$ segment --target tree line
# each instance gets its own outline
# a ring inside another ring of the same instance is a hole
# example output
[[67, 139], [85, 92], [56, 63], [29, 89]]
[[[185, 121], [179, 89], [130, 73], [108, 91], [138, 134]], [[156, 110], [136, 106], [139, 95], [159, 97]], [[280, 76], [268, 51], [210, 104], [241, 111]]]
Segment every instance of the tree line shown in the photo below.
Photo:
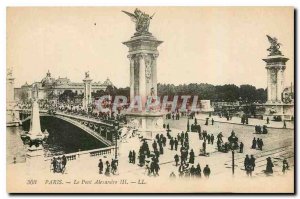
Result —
[[163, 96], [167, 95], [169, 96], [180, 95], [178, 96], [185, 95], [197, 95], [201, 99], [210, 100], [216, 102], [224, 101], [227, 102], [241, 101], [253, 103], [254, 102], [264, 103], [267, 99], [267, 90], [262, 88], [257, 88], [254, 86], [246, 84], [246, 85], [237, 86], [233, 84], [217, 85], [216, 86], [211, 84], [203, 83], [198, 84], [196, 83], [192, 83], [190, 84], [183, 84], [176, 86], [173, 84], [158, 84], [158, 95]]

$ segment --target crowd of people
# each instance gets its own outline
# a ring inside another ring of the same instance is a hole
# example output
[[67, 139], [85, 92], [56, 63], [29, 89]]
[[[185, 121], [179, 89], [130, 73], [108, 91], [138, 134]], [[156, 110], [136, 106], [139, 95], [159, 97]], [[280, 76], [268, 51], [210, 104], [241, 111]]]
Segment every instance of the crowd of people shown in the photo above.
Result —
[[264, 144], [262, 139], [258, 138], [256, 140], [255, 136], [252, 141], [252, 145], [251, 148], [254, 149], [262, 150], [263, 148], [263, 146]]
[[111, 160], [111, 162], [107, 161], [105, 163], [105, 167], [104, 169], [104, 164], [102, 160], [103, 159], [99, 159], [98, 167], [99, 169], [99, 174], [103, 174], [103, 170], [104, 171], [104, 175], [106, 176], [110, 176], [111, 174], [116, 175], [117, 175], [118, 167], [118, 160], [114, 159]]
[[51, 161], [51, 166], [50, 170], [52, 170], [54, 174], [55, 173], [62, 173], [62, 175], [65, 171], [67, 162], [67, 159], [65, 155], [62, 156], [60, 157], [61, 156], [57, 157], [53, 157]]

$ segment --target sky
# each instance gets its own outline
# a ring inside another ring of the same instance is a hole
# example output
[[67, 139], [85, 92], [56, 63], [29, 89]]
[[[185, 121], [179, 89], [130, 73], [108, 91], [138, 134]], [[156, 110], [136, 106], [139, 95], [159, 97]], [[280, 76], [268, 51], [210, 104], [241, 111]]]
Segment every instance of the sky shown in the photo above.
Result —
[[[262, 59], [268, 56], [266, 49], [270, 46], [266, 36], [267, 34], [277, 38], [282, 45], [281, 49], [283, 54], [290, 59], [287, 63], [285, 83], [288, 87], [294, 79], [294, 10], [290, 7], [169, 7], [138, 7], [149, 14], [156, 13], [151, 21], [149, 31], [159, 40], [164, 42], [158, 47], [159, 55], [157, 62], [158, 83], [186, 84], [191, 83], [208, 83], [216, 85], [231, 84], [250, 84], [260, 88], [266, 88], [267, 83], [265, 63]], [[7, 12], [7, 67], [12, 67], [16, 88], [27, 82], [41, 81], [49, 69], [53, 77], [67, 77], [74, 82], [82, 82], [86, 71], [90, 71], [90, 76], [95, 82], [102, 82], [109, 78], [116, 87], [129, 87], [129, 61], [127, 57], [128, 49], [122, 42], [129, 40], [135, 31], [134, 23], [121, 10], [133, 12], [135, 7], [8, 7]]]

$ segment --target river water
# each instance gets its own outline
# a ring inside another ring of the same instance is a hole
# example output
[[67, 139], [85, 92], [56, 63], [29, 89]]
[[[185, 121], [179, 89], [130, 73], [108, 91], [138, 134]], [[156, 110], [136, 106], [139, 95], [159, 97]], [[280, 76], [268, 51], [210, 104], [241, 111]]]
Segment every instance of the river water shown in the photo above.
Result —
[[[49, 133], [48, 139], [43, 143], [45, 156], [50, 157], [54, 155], [59, 155], [67, 153], [71, 153], [86, 150], [88, 150], [105, 147], [105, 145], [94, 138], [82, 130], [64, 121], [51, 117], [41, 117], [41, 127], [43, 132], [46, 128]], [[6, 127], [7, 139], [6, 149], [7, 159], [7, 164], [13, 163], [15, 157], [17, 163], [21, 162], [25, 162], [26, 147], [21, 139], [20, 134], [23, 130], [28, 131], [29, 129], [29, 120], [20, 127]]]

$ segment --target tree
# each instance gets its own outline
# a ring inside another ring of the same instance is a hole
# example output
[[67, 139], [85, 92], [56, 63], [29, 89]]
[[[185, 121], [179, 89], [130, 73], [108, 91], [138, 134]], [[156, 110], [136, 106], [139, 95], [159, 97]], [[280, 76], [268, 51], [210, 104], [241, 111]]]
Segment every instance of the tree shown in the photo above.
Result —
[[252, 102], [256, 101], [256, 88], [254, 86], [248, 85], [241, 85], [239, 91], [239, 95], [242, 99], [242, 101], [247, 102]]

